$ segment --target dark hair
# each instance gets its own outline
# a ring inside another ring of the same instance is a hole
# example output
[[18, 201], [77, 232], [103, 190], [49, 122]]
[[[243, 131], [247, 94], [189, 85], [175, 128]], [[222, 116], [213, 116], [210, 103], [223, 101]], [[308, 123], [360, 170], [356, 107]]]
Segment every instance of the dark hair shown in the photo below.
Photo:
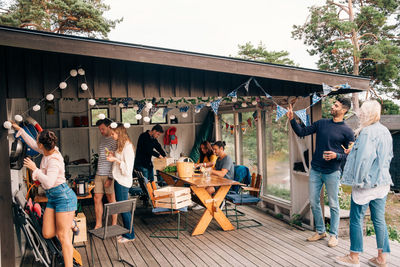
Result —
[[46, 150], [52, 150], [55, 146], [58, 139], [54, 132], [48, 130], [44, 130], [39, 134], [38, 138], [38, 142], [43, 145]]
[[351, 109], [351, 100], [349, 98], [339, 97], [335, 100], [339, 102], [340, 102], [345, 109], [347, 109], [347, 111]]
[[[204, 159], [207, 155], [207, 157], [210, 161], [211, 156], [215, 154], [214, 153], [212, 149], [211, 143], [208, 141], [204, 141], [200, 144], [199, 148], [200, 154], [200, 161], [199, 161], [200, 163], [204, 162]], [[205, 147], [207, 150], [206, 154], [203, 154], [201, 149], [201, 145], [205, 146]]]
[[113, 122], [109, 119], [107, 118], [103, 119], [101, 119], [96, 122], [96, 126], [101, 126], [99, 125], [103, 124], [107, 127], [111, 125], [110, 124]]
[[160, 133], [164, 133], [164, 131], [161, 125], [159, 124], [155, 124], [157, 125], [153, 126], [152, 131], [154, 130]]
[[222, 147], [224, 150], [226, 145], [225, 141], [217, 141], [212, 145], [214, 146], [218, 146], [220, 149]]

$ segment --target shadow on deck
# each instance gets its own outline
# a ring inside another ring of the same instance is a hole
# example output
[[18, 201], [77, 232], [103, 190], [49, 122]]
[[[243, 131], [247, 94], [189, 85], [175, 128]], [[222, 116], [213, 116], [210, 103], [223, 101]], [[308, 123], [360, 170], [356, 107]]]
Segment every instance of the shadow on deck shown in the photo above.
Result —
[[[162, 217], [149, 218], [147, 226], [136, 214], [134, 224], [136, 237], [135, 241], [119, 245], [121, 256], [136, 266], [251, 266], [337, 266], [332, 258], [336, 256], [341, 256], [349, 252], [349, 240], [340, 239], [339, 245], [334, 248], [327, 247], [327, 240], [310, 243], [305, 241], [307, 237], [314, 234], [310, 231], [302, 231], [292, 227], [281, 221], [266, 214], [261, 210], [249, 207], [243, 207], [239, 209], [244, 211], [249, 218], [253, 218], [262, 222], [263, 226], [224, 232], [214, 220], [203, 235], [192, 237], [190, 234], [202, 214], [202, 210], [188, 212], [188, 218], [189, 232], [181, 232], [179, 240], [173, 239], [167, 239], [149, 238], [150, 233], [157, 227], [172, 226], [172, 221]], [[108, 240], [103, 242], [95, 238], [95, 266], [123, 266], [125, 265], [116, 261], [117, 257], [115, 243]], [[361, 256], [361, 265], [368, 265], [367, 260], [376, 255], [376, 245], [374, 237], [364, 238], [364, 252]], [[391, 248], [392, 252], [389, 258], [390, 266], [400, 266], [400, 243], [391, 242]], [[77, 249], [82, 254], [83, 266], [87, 266], [91, 259], [89, 242], [85, 242], [87, 247]], [[93, 206], [84, 206], [84, 212], [88, 221], [88, 227], [94, 227], [94, 211]], [[39, 266], [28, 251], [21, 266]]]

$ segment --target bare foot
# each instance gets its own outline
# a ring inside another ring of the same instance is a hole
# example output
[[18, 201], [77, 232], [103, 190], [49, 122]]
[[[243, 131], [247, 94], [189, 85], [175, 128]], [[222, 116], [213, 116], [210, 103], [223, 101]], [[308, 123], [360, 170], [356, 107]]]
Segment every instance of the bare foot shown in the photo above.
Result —
[[95, 229], [93, 230], [98, 229], [102, 227], [101, 225], [99, 226], [96, 225], [94, 228]]

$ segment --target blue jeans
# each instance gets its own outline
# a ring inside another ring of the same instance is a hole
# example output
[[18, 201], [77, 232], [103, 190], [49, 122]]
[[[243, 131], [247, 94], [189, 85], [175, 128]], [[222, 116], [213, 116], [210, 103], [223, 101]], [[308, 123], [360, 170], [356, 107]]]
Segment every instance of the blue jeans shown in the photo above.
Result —
[[351, 198], [350, 221], [350, 243], [351, 241], [350, 251], [354, 252], [359, 253], [363, 252], [363, 224], [365, 212], [368, 207], [369, 206], [374, 227], [376, 236], [377, 249], [380, 250], [381, 248], [383, 253], [390, 253], [388, 234], [387, 228], [385, 220], [385, 211], [386, 197], [380, 199], [375, 199], [364, 205], [358, 205]]
[[153, 168], [136, 167], [135, 168], [135, 169], [141, 172], [142, 172], [143, 176], [147, 178], [150, 182], [154, 181], [154, 173]]
[[[128, 200], [128, 196], [129, 188], [121, 185], [115, 180], [114, 181], [114, 185], [116, 200], [117, 202], [120, 201]], [[123, 223], [125, 228], [130, 229], [131, 215], [131, 213], [127, 212], [126, 213], [122, 213], [122, 217]], [[135, 239], [134, 228], [132, 225], [132, 232], [129, 234], [125, 234], [122, 236], [128, 239]]]
[[322, 234], [326, 232], [325, 224], [320, 204], [320, 194], [323, 184], [325, 184], [329, 202], [330, 212], [331, 217], [330, 220], [330, 234], [337, 237], [338, 233], [338, 229], [340, 217], [339, 212], [339, 204], [338, 195], [339, 191], [340, 171], [336, 171], [330, 174], [326, 174], [316, 171], [311, 168], [309, 179], [309, 193], [310, 203], [312, 211], [314, 218], [315, 226], [318, 233]]

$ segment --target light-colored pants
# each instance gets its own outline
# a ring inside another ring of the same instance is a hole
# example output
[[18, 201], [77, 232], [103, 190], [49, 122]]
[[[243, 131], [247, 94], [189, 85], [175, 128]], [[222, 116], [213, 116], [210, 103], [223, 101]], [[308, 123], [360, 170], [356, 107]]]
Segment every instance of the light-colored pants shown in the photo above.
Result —
[[320, 202], [320, 194], [323, 184], [325, 184], [329, 202], [330, 212], [330, 234], [337, 237], [338, 233], [338, 229], [340, 217], [339, 212], [339, 202], [338, 198], [340, 177], [340, 171], [336, 171], [329, 174], [325, 174], [311, 169], [309, 179], [309, 195], [310, 203], [312, 211], [314, 218], [315, 226], [318, 233], [322, 234], [326, 231], [324, 219], [322, 213]]

